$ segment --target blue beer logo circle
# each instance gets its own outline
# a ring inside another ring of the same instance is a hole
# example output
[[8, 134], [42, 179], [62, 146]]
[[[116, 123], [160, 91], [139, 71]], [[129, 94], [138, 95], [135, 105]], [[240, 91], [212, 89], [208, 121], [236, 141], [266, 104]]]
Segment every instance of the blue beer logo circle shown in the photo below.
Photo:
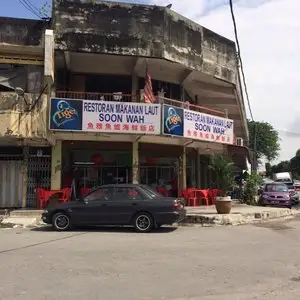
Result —
[[78, 117], [78, 113], [66, 100], [62, 100], [57, 103], [57, 110], [53, 115], [52, 119], [56, 126], [59, 127], [66, 123], [76, 119]]
[[169, 132], [171, 133], [174, 129], [182, 125], [182, 121], [181, 118], [176, 111], [176, 109], [172, 107], [169, 107], [168, 110], [167, 117], [165, 122], [165, 126], [168, 131]]

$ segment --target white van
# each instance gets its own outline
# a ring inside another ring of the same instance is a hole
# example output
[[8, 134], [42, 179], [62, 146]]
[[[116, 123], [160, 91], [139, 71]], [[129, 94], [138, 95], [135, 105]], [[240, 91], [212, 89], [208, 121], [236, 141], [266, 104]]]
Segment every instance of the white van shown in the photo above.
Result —
[[290, 173], [288, 172], [282, 172], [280, 173], [275, 173], [274, 176], [274, 181], [276, 182], [293, 183], [292, 177]]

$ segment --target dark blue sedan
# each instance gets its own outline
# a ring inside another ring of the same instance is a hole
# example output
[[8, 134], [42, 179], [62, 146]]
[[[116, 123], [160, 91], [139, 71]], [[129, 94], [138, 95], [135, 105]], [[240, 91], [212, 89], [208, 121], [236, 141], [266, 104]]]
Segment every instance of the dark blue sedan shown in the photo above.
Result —
[[86, 196], [75, 201], [59, 204], [49, 205], [42, 214], [42, 219], [45, 223], [52, 224], [53, 228], [58, 231], [64, 231], [69, 230], [74, 226], [129, 225], [134, 226], [137, 232], [150, 232], [153, 228], [157, 228], [163, 225], [170, 225], [184, 219], [186, 214], [184, 206], [179, 199], [165, 197], [155, 191], [149, 187], [144, 185], [124, 184], [116, 185], [104, 185], [96, 189]]

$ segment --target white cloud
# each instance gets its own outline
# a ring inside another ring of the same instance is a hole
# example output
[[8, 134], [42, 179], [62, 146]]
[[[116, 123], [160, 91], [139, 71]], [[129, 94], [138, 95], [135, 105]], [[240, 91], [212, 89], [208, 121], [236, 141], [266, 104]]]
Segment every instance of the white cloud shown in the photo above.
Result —
[[[300, 58], [299, 54], [300, 44], [299, 34], [300, 30], [299, 14], [300, 10], [300, 0], [235, 0], [234, 7], [243, 61], [253, 114], [255, 119], [270, 122], [280, 133], [282, 142], [281, 146], [282, 150], [279, 160], [285, 160], [291, 158], [300, 146], [300, 110], [297, 106], [300, 98]], [[177, 0], [153, 0], [152, 3], [162, 5], [173, 3], [172, 9], [192, 19], [205, 27], [234, 40], [233, 29], [228, 0], [191, 0], [187, 1]], [[282, 129], [294, 132], [299, 132], [299, 136], [295, 135], [287, 135]]]

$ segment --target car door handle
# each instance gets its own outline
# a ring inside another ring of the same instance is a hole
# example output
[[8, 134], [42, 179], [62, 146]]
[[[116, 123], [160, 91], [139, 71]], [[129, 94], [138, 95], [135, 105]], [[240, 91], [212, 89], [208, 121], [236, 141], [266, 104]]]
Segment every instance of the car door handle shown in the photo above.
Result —
[[132, 203], [133, 206], [137, 206], [137, 203]]
[[102, 203], [102, 206], [106, 206], [108, 205], [104, 203], [103, 205]]

